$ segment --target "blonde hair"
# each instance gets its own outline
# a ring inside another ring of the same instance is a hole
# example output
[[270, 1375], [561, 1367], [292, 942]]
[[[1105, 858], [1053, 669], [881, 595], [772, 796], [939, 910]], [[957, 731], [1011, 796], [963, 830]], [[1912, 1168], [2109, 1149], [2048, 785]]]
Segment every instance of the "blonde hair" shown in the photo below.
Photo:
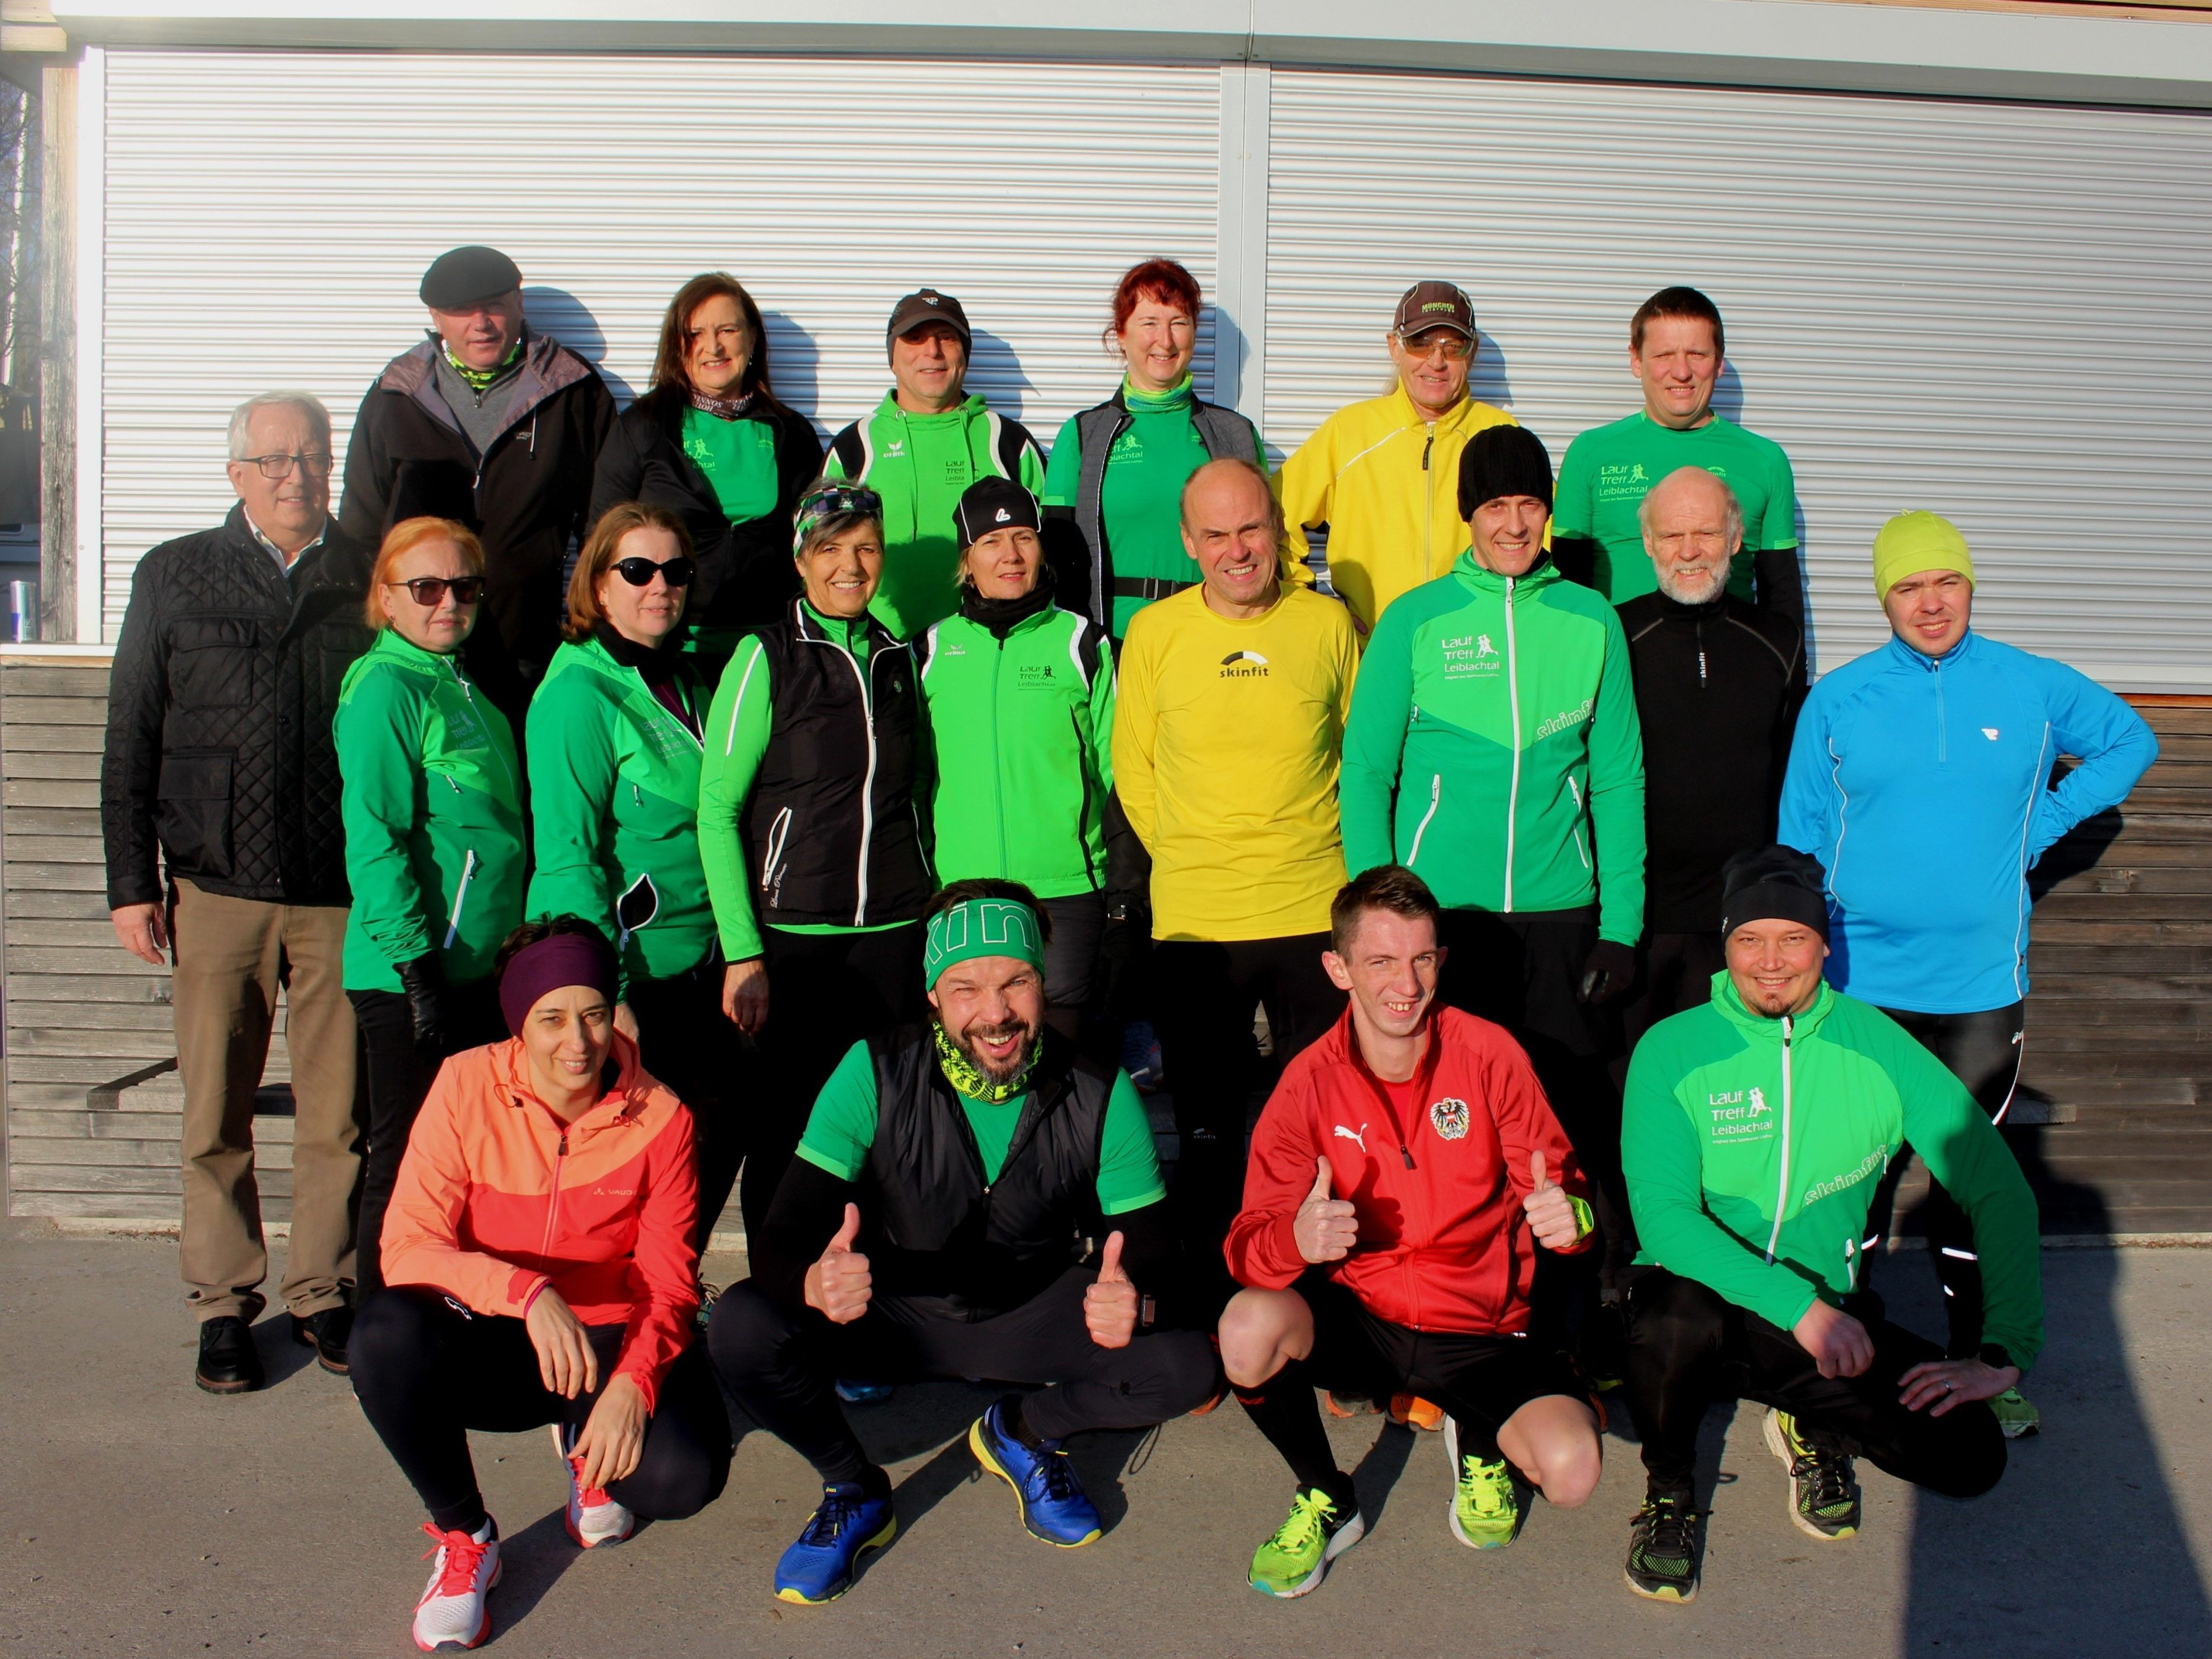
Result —
[[590, 638], [594, 628], [604, 617], [597, 593], [598, 585], [614, 562], [621, 540], [633, 531], [652, 527], [669, 532], [676, 540], [681, 556], [696, 557], [692, 538], [681, 520], [664, 508], [631, 501], [611, 507], [592, 526], [580, 552], [568, 587], [563, 637], [579, 644]]
[[465, 526], [455, 520], [431, 516], [419, 516], [399, 521], [386, 535], [374, 562], [364, 605], [364, 617], [369, 628], [380, 629], [392, 625], [390, 617], [383, 603], [383, 589], [394, 581], [391, 573], [400, 559], [421, 546], [441, 541], [449, 542], [458, 550], [468, 574], [482, 577], [485, 568], [485, 555], [480, 539]]

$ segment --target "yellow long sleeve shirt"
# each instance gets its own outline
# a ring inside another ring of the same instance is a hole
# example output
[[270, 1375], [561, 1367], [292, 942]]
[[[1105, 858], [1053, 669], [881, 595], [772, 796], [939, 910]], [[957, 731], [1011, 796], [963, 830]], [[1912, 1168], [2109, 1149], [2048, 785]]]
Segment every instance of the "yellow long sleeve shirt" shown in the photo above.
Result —
[[1433, 422], [1422, 415], [1400, 386], [1383, 397], [1350, 404], [1334, 414], [1284, 463], [1279, 476], [1279, 495], [1288, 531], [1328, 526], [1328, 562], [1332, 585], [1369, 631], [1391, 601], [1421, 583], [1446, 574], [1468, 544], [1467, 527], [1458, 510], [1457, 490], [1461, 454], [1476, 433], [1490, 426], [1516, 423], [1510, 412], [1468, 398]]
[[1266, 615], [1242, 621], [1214, 613], [1197, 586], [1144, 608], [1132, 620], [1124, 645], [1113, 745], [1116, 790], [1129, 821], [1154, 860], [1151, 889], [1155, 939], [1224, 941], [1288, 937], [1325, 931], [1332, 899], [1346, 878], [1339, 828], [1338, 788], [1342, 736], [1357, 670], [1358, 646], [1349, 612], [1338, 601], [1289, 585]]

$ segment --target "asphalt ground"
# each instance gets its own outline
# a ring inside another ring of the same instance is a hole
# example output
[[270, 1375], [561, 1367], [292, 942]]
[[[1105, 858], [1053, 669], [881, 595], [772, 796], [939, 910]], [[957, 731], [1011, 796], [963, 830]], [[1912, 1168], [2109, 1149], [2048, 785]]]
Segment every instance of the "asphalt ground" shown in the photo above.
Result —
[[[2212, 1656], [2212, 1434], [2204, 1405], [2212, 1354], [2212, 1255], [2197, 1249], [2045, 1251], [2051, 1340], [2029, 1390], [2046, 1418], [1994, 1494], [1967, 1505], [1923, 1496], [1863, 1467], [1868, 1524], [1856, 1540], [1817, 1543], [1789, 1523], [1784, 1473], [1760, 1445], [1758, 1408], [1715, 1409], [1704, 1465], [1713, 1495], [1700, 1598], [1686, 1608], [1640, 1601], [1622, 1583], [1627, 1522], [1642, 1493], [1632, 1432], [1616, 1411], [1600, 1492], [1577, 1512], [1538, 1505], [1509, 1550], [1471, 1553], [1448, 1534], [1449, 1474], [1441, 1440], [1364, 1418], [1332, 1425], [1343, 1462], [1355, 1468], [1371, 1534], [1304, 1601], [1272, 1602], [1243, 1583], [1251, 1552], [1283, 1516], [1290, 1479], [1234, 1404], [1149, 1436], [1093, 1437], [1072, 1450], [1109, 1528], [1093, 1547], [1060, 1553], [1027, 1537], [1004, 1485], [978, 1477], [963, 1433], [992, 1391], [958, 1382], [908, 1387], [855, 1419], [898, 1484], [902, 1532], [842, 1601], [815, 1610], [779, 1605], [769, 1595], [773, 1563], [811, 1508], [815, 1489], [801, 1461], [763, 1433], [745, 1432], [723, 1498], [691, 1522], [650, 1526], [619, 1548], [582, 1554], [563, 1535], [562, 1471], [543, 1432], [476, 1437], [482, 1483], [507, 1541], [491, 1654], [582, 1656], [1591, 1656], [1878, 1659], [1882, 1656]], [[154, 1238], [74, 1238], [13, 1223], [0, 1242], [0, 1465], [9, 1475], [0, 1561], [0, 1653], [400, 1655], [424, 1574], [420, 1510], [339, 1379], [315, 1370], [274, 1312], [258, 1328], [275, 1381], [263, 1394], [216, 1399], [191, 1386], [194, 1331], [176, 1286], [173, 1243]], [[1883, 1264], [1893, 1314], [1933, 1330], [1936, 1305], [1926, 1260], [1908, 1253]]]

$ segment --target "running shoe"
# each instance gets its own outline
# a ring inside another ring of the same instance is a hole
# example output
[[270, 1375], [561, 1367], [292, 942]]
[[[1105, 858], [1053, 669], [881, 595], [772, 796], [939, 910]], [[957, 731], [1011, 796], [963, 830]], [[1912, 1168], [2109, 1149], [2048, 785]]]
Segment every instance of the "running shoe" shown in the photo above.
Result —
[[1391, 1397], [1388, 1413], [1391, 1421], [1401, 1425], [1409, 1425], [1419, 1431], [1434, 1431], [1444, 1425], [1445, 1415], [1442, 1408], [1431, 1401], [1409, 1394], [1397, 1394]]
[[553, 1443], [568, 1469], [568, 1495], [563, 1521], [570, 1539], [583, 1549], [617, 1544], [627, 1539], [635, 1528], [633, 1513], [600, 1487], [585, 1486], [582, 1474], [584, 1459], [574, 1451], [580, 1431], [574, 1425], [556, 1424], [550, 1425]]
[[821, 1503], [809, 1517], [799, 1536], [780, 1557], [775, 1576], [775, 1595], [777, 1600], [801, 1605], [818, 1605], [837, 1599], [852, 1587], [861, 1553], [889, 1545], [898, 1528], [891, 1498], [870, 1498], [860, 1482], [825, 1484]]
[[496, 1526], [489, 1517], [474, 1534], [457, 1530], [443, 1531], [426, 1522], [422, 1530], [435, 1541], [425, 1559], [433, 1559], [433, 1570], [414, 1615], [411, 1634], [418, 1650], [427, 1652], [471, 1650], [482, 1644], [492, 1633], [487, 1597], [501, 1576], [500, 1549]]
[[834, 1385], [837, 1397], [842, 1402], [848, 1405], [861, 1405], [878, 1403], [892, 1395], [893, 1389], [891, 1384], [854, 1379], [838, 1379]]
[[1504, 1458], [1487, 1461], [1460, 1450], [1456, 1422], [1447, 1416], [1443, 1425], [1448, 1456], [1455, 1472], [1454, 1494], [1449, 1521], [1453, 1535], [1472, 1549], [1501, 1548], [1513, 1540], [1521, 1516], [1511, 1472]]
[[2012, 1439], [2034, 1436], [2039, 1433], [2039, 1412], [2032, 1403], [2027, 1401], [2017, 1389], [2010, 1389], [1989, 1401], [2005, 1438]]
[[1853, 1462], [1848, 1455], [1817, 1447], [1802, 1434], [1793, 1416], [1770, 1407], [1764, 1422], [1763, 1435], [1766, 1447], [1790, 1472], [1792, 1486], [1790, 1512], [1794, 1524], [1808, 1534], [1826, 1541], [1855, 1537], [1862, 1520], [1861, 1494], [1853, 1477]]
[[1690, 1492], [1651, 1493], [1634, 1518], [1626, 1568], [1626, 1580], [1634, 1594], [1657, 1601], [1687, 1604], [1697, 1595], [1696, 1532], [1698, 1517]]
[[1358, 1395], [1340, 1395], [1332, 1390], [1325, 1393], [1326, 1409], [1332, 1419], [1346, 1419], [1379, 1413], [1382, 1408], [1371, 1398]]
[[1253, 1589], [1279, 1599], [1301, 1596], [1320, 1585], [1332, 1559], [1359, 1541], [1364, 1533], [1364, 1521], [1356, 1509], [1346, 1514], [1328, 1494], [1316, 1486], [1299, 1491], [1283, 1524], [1255, 1552], [1248, 1579]]
[[1015, 1492], [1024, 1526], [1036, 1538], [1060, 1547], [1073, 1548], [1088, 1544], [1101, 1535], [1101, 1522], [1058, 1440], [1043, 1440], [1032, 1449], [1005, 1429], [1005, 1412], [1013, 1395], [996, 1402], [971, 1425], [968, 1441], [981, 1468], [1006, 1480]]

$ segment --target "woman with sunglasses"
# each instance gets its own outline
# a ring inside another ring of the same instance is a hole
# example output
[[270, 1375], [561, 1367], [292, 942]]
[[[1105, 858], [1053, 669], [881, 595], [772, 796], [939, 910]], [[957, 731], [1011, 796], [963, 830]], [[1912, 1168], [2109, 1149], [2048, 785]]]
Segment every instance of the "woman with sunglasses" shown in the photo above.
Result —
[[362, 1298], [381, 1287], [380, 1235], [413, 1121], [445, 1057], [497, 1038], [502, 1027], [493, 979], [495, 953], [521, 917], [526, 860], [519, 767], [508, 720], [469, 678], [458, 654], [480, 618], [485, 556], [476, 536], [455, 521], [422, 516], [398, 523], [385, 538], [372, 573], [365, 614], [377, 637], [343, 678], [332, 730], [341, 772], [346, 872], [353, 896], [343, 947], [343, 981], [356, 1014], [362, 1117], [366, 1123], [356, 1253], [356, 1289]]
[[921, 915], [933, 885], [919, 821], [928, 757], [913, 653], [868, 613], [884, 565], [881, 498], [864, 486], [823, 481], [801, 498], [793, 554], [801, 590], [781, 620], [746, 635], [724, 672], [710, 711], [698, 804], [700, 840], [726, 970], [723, 1008], [744, 1031], [761, 1034], [770, 1076], [750, 1119], [741, 1204], [749, 1235], [757, 1231], [821, 1085], [854, 1042], [921, 1014]]
[[691, 1108], [696, 1120], [700, 1171], [699, 1243], [710, 1234], [744, 1155], [732, 1123], [732, 1074], [739, 1067], [738, 1031], [721, 1014], [723, 975], [696, 823], [707, 688], [696, 659], [684, 652], [684, 619], [698, 572], [684, 525], [667, 509], [627, 501], [600, 516], [579, 556], [568, 592], [565, 637], [532, 701], [526, 726], [536, 860], [526, 908], [532, 919], [574, 914], [598, 926], [617, 946], [623, 975], [617, 1022], [639, 1045], [645, 1068]]
[[689, 611], [700, 649], [719, 664], [746, 627], [777, 619], [795, 589], [787, 558], [788, 527], [799, 495], [820, 471], [824, 449], [811, 422], [781, 402], [769, 386], [768, 340], [758, 307], [742, 286], [725, 272], [696, 276], [679, 289], [664, 315], [649, 389], [617, 419], [598, 459], [590, 511], [594, 520], [618, 502], [636, 501], [668, 510], [684, 523], [701, 569]]

